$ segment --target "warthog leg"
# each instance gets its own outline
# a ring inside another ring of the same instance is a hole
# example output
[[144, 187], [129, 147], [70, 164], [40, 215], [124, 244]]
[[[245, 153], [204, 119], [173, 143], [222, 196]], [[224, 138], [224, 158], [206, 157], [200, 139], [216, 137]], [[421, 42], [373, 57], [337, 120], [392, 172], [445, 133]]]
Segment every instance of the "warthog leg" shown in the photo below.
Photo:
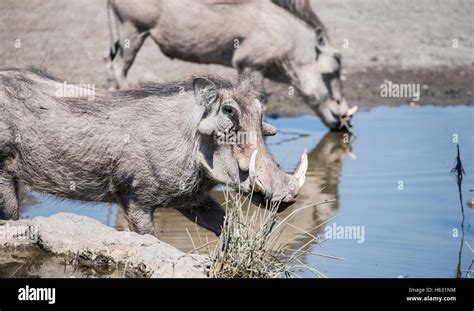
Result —
[[213, 232], [217, 235], [220, 235], [224, 220], [225, 213], [220, 204], [210, 197], [206, 197], [205, 199], [201, 204], [190, 207], [178, 207], [177, 210], [181, 212], [187, 218], [201, 226]]
[[120, 205], [124, 208], [127, 221], [129, 229], [139, 234], [148, 234], [156, 236], [154, 224], [153, 215], [154, 209], [147, 208], [137, 202], [133, 199], [127, 198], [118, 198], [117, 200]]
[[[17, 183], [15, 179], [10, 175], [5, 172], [0, 170], [0, 219], [13, 220], [18, 220], [19, 216], [19, 205]], [[0, 165], [1, 168], [1, 162]]]
[[144, 41], [149, 35], [148, 31], [138, 30], [132, 23], [128, 21], [121, 25], [120, 30], [120, 36], [114, 43], [106, 59], [106, 64], [109, 87], [111, 89], [119, 88], [123, 89], [129, 87], [126, 76], [134, 61], [136, 56]]

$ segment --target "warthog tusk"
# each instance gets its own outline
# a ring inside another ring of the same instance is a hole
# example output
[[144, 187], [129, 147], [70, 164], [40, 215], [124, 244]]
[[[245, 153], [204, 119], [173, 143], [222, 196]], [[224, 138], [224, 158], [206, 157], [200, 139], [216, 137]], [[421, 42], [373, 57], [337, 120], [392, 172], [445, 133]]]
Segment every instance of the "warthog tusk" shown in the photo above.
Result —
[[252, 182], [255, 177], [256, 173], [256, 158], [258, 151], [259, 150], [254, 150], [251, 156], [249, 166], [249, 176]]
[[355, 113], [357, 112], [358, 108], [357, 104], [356, 106], [354, 106], [347, 111], [346, 116], [351, 116]]
[[249, 176], [251, 183], [254, 184], [254, 188], [255, 187], [254, 191], [259, 190], [261, 191], [259, 192], [265, 193], [265, 188], [263, 184], [259, 181], [256, 175], [256, 159], [258, 151], [259, 150], [255, 150], [252, 154], [249, 165]]
[[354, 153], [350, 152], [349, 151], [347, 155], [352, 159], [355, 160], [357, 159], [357, 157]]
[[306, 176], [305, 178], [305, 176], [308, 166], [308, 162], [306, 150], [305, 150], [301, 157], [300, 162], [297, 167], [293, 175], [296, 179], [298, 182], [300, 189], [304, 184]]

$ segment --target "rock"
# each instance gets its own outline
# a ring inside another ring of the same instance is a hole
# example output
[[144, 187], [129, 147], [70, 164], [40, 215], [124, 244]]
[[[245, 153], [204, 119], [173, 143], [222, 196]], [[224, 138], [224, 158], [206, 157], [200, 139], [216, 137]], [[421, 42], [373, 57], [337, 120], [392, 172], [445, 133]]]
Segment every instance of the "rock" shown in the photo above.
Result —
[[134, 232], [120, 232], [110, 227], [104, 225], [97, 220], [87, 217], [66, 213], [59, 213], [49, 217], [37, 217], [31, 220], [8, 221], [0, 227], [0, 248], [29, 244], [34, 245], [49, 253], [73, 259], [77, 258], [81, 260], [90, 262], [94, 265], [115, 265], [124, 269], [124, 275], [159, 278], [202, 278], [207, 277], [206, 267], [207, 263], [207, 256], [185, 254], [172, 246], [159, 240], [151, 235], [140, 235]]

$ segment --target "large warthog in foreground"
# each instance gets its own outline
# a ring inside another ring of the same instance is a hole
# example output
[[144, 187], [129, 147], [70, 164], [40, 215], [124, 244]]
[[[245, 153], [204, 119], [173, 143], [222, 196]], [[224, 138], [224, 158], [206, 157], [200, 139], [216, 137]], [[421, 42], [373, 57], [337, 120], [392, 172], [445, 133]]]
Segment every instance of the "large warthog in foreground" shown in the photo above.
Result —
[[40, 70], [0, 69], [0, 218], [15, 219], [19, 217], [18, 195], [19, 185], [23, 184], [31, 189], [67, 198], [88, 201], [116, 202], [124, 207], [130, 229], [142, 234], [154, 234], [153, 211], [160, 207], [175, 207], [193, 221], [219, 234], [224, 213], [220, 205], [209, 196], [209, 192], [216, 184], [222, 184], [252, 195], [254, 201], [266, 206], [277, 201], [282, 209], [293, 203], [305, 179], [307, 160], [305, 153], [294, 175], [284, 174], [270, 155], [264, 143], [264, 136], [275, 134], [276, 129], [262, 120], [262, 106], [253, 90], [252, 80], [245, 80], [236, 85], [215, 77], [200, 77], [169, 84], [149, 84], [136, 89], [111, 92], [90, 90], [82, 86], [68, 85]]
[[139, 1], [119, 0], [108, 0], [109, 22], [112, 46], [106, 60], [110, 88], [128, 88], [126, 76], [145, 39], [150, 36], [159, 46], [162, 52], [169, 57], [205, 64], [219, 64], [237, 69], [240, 74], [251, 72], [275, 81], [287, 83], [297, 89], [306, 102], [330, 129], [344, 129], [350, 127], [350, 120], [357, 107], [349, 108], [343, 96], [340, 77], [341, 61], [341, 54], [329, 41], [326, 31], [307, 0], [224, 0], [143, 0]]

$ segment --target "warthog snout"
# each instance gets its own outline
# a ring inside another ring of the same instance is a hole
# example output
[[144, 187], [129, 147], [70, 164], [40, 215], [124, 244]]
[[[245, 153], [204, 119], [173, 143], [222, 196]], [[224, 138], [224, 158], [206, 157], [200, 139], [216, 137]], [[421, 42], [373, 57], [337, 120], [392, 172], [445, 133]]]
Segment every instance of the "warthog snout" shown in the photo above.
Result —
[[299, 193], [302, 186], [304, 185], [306, 172], [308, 165], [308, 161], [306, 151], [302, 155], [298, 166], [292, 175], [287, 174], [281, 170], [278, 166], [264, 150], [262, 157], [259, 157], [259, 153], [256, 149], [252, 154], [249, 166], [249, 179], [253, 189], [253, 201], [263, 207], [270, 208], [277, 204], [278, 211], [282, 211], [294, 203]]
[[323, 116], [323, 122], [327, 122], [326, 123], [330, 129], [337, 130], [350, 130], [352, 127], [351, 121], [353, 116], [358, 109], [358, 106], [349, 107], [345, 98], [337, 99], [337, 100], [333, 99], [329, 100], [326, 108], [322, 107], [321, 112]]

